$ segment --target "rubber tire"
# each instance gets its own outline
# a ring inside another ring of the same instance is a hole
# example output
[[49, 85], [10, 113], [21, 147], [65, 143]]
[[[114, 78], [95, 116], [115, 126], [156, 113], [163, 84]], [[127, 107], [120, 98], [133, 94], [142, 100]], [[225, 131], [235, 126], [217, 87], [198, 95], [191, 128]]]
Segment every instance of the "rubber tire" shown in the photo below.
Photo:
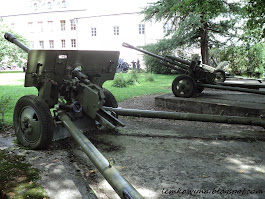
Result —
[[[174, 79], [174, 80], [172, 84], [172, 90], [173, 94], [177, 97], [182, 97], [187, 98], [191, 97], [195, 94], [196, 90], [196, 84], [193, 78], [188, 75], [180, 75], [178, 76]], [[182, 94], [178, 91], [177, 86], [181, 80], [186, 80], [189, 84], [190, 87], [191, 85], [191, 90], [190, 88], [189, 92]]]
[[197, 85], [196, 89], [196, 93], [202, 93], [204, 89], [204, 87], [199, 85]]
[[123, 63], [121, 69], [122, 67], [122, 73], [127, 73], [129, 69], [129, 64], [126, 62]]
[[105, 103], [102, 105], [104, 106], [116, 108], [118, 107], [118, 104], [116, 99], [112, 93], [108, 90], [104, 88], [103, 87], [103, 92], [105, 96]]
[[224, 71], [220, 69], [214, 71], [215, 74], [219, 73], [221, 76], [221, 81], [217, 81], [216, 77], [214, 81], [217, 82], [224, 82], [226, 80], [226, 76], [225, 71]]
[[[22, 145], [31, 149], [44, 149], [46, 148], [51, 144], [53, 136], [54, 129], [53, 118], [52, 118], [50, 110], [47, 104], [41, 97], [32, 95], [28, 95], [21, 97], [17, 102], [14, 110], [13, 119], [13, 123], [16, 135], [19, 143]], [[22, 111], [27, 109], [33, 109], [33, 111], [35, 111], [33, 118], [38, 117], [33, 120], [38, 121], [39, 121], [40, 125], [39, 134], [40, 134], [38, 138], [34, 140], [27, 140], [21, 125], [22, 122], [20, 116], [20, 115], [24, 112]]]

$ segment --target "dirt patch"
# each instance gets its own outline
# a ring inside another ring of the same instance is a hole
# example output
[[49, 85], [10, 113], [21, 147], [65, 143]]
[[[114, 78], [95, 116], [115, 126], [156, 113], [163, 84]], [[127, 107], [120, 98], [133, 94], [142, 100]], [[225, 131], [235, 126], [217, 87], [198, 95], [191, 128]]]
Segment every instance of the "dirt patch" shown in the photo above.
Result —
[[[264, 143], [265, 137], [263, 128], [259, 127], [236, 125], [181, 121], [142, 118], [124, 117], [119, 116], [119, 119], [127, 125], [123, 128], [119, 128], [117, 132], [100, 132], [88, 135], [92, 141], [103, 154], [107, 158], [111, 158], [115, 159], [115, 165], [124, 177], [146, 198], [154, 199], [167, 198], [250, 198], [261, 198], [265, 197], [264, 185], [265, 181]], [[119, 198], [86, 157], [81, 150], [74, 150], [73, 156], [78, 165], [84, 168], [83, 177], [88, 181], [90, 186], [97, 194], [98, 198]], [[137, 97], [123, 102], [118, 105], [123, 108], [173, 111], [162, 108], [155, 107], [154, 95], [149, 96]], [[110, 146], [115, 146], [115, 150], [108, 150]]]
[[20, 80], [23, 80], [25, 77], [25, 73], [0, 73], [0, 85], [23, 85], [24, 83], [25, 82]]

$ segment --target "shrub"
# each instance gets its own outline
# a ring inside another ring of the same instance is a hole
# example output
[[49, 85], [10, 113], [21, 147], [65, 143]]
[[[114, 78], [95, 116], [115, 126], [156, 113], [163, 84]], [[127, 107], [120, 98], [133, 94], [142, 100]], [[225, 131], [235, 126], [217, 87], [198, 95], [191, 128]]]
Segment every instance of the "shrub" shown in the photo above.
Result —
[[125, 80], [127, 79], [124, 79], [122, 75], [117, 75], [113, 81], [112, 86], [114, 87], [121, 88], [129, 86], [127, 85], [132, 85], [136, 83], [139, 83], [139, 75], [135, 72], [134, 72], [130, 75], [129, 79]]
[[122, 88], [127, 86], [127, 82], [126, 81], [123, 77], [124, 76], [119, 76], [121, 75], [118, 76], [117, 75], [113, 81], [113, 82], [112, 86], [115, 87]]
[[[164, 66], [161, 62], [161, 60], [156, 58], [149, 55], [144, 54], [143, 58], [148, 72], [159, 74], [171, 74], [171, 69]], [[158, 55], [163, 57], [167, 55], [171, 55], [174, 56], [174, 51], [171, 46], [173, 46], [163, 40], [155, 44], [151, 44], [144, 46], [144, 50], [146, 50], [150, 52]]]
[[154, 76], [149, 76], [151, 75], [145, 77], [145, 79], [146, 82], [154, 82], [155, 81], [153, 77]]
[[130, 77], [127, 81], [128, 86], [129, 85], [132, 85], [137, 82], [139, 83], [139, 75], [135, 72], [133, 72]]

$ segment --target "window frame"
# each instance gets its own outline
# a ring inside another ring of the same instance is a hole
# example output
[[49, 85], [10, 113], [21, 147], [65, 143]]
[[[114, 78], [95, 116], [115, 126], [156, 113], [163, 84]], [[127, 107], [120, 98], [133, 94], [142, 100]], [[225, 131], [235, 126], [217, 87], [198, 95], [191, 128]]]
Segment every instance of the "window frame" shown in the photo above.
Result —
[[92, 37], [96, 37], [97, 35], [97, 28], [95, 27], [91, 27], [91, 35]]
[[72, 48], [76, 48], [76, 39], [71, 39], [71, 46]]
[[64, 20], [60, 20], [61, 31], [65, 31], [66, 29], [66, 21]]
[[54, 49], [54, 40], [49, 40], [49, 43], [50, 49]]
[[114, 26], [113, 29], [115, 37], [116, 36], [120, 35], [119, 26]]
[[139, 32], [137, 33], [141, 34], [145, 34], [145, 24], [139, 24], [138, 26], [138, 30]]

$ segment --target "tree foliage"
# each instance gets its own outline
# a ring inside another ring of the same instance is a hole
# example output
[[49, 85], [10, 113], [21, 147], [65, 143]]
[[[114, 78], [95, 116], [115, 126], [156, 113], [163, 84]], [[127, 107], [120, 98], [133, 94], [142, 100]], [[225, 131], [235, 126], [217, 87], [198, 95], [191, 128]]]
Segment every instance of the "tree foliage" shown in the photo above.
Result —
[[265, 38], [265, 1], [263, 0], [249, 0], [245, 7], [248, 20], [247, 21], [247, 28], [253, 33], [255, 33], [251, 35], [254, 36], [257, 38], [261, 39]]
[[5, 24], [1, 22], [0, 23], [0, 63], [4, 65], [4, 61], [7, 66], [11, 66], [13, 63], [17, 63], [20, 67], [23, 63], [24, 62], [22, 61], [27, 59], [27, 53], [26, 53], [18, 47], [15, 45], [9, 42], [4, 38], [4, 34], [7, 32], [9, 32], [15, 35], [16, 38], [26, 45], [28, 45], [29, 42], [22, 36], [21, 35], [16, 33], [15, 31], [10, 28]]
[[[150, 72], [158, 74], [170, 74], [171, 72], [171, 70], [162, 65], [161, 60], [150, 56], [148, 55], [144, 55], [143, 59], [147, 68], [147, 71]], [[174, 55], [173, 52], [172, 45], [165, 40], [161, 40], [158, 44], [150, 44], [145, 46], [144, 49], [155, 54], [162, 56], [170, 55]]]
[[264, 73], [265, 61], [265, 53], [264, 48], [265, 50], [265, 45], [263, 44], [256, 44], [251, 46], [249, 45], [242, 45], [240, 46], [232, 45], [228, 47], [222, 48], [217, 48], [211, 49], [210, 53], [219, 63], [223, 61], [228, 61], [232, 73], [239, 75], [250, 73], [258, 73], [262, 74]]
[[219, 46], [224, 43], [219, 40], [220, 36], [230, 39], [232, 35], [231, 31], [235, 26], [237, 20], [235, 16], [239, 12], [240, 8], [239, 4], [235, 3], [230, 3], [226, 0], [160, 0], [144, 9], [142, 12], [145, 16], [146, 21], [150, 20], [161, 21], [172, 24], [171, 38], [160, 42], [164, 43], [167, 42], [171, 49], [175, 49], [180, 46], [187, 45], [193, 45], [201, 47], [201, 54], [203, 63], [208, 64], [209, 62], [209, 56], [208, 52], [209, 46]]

